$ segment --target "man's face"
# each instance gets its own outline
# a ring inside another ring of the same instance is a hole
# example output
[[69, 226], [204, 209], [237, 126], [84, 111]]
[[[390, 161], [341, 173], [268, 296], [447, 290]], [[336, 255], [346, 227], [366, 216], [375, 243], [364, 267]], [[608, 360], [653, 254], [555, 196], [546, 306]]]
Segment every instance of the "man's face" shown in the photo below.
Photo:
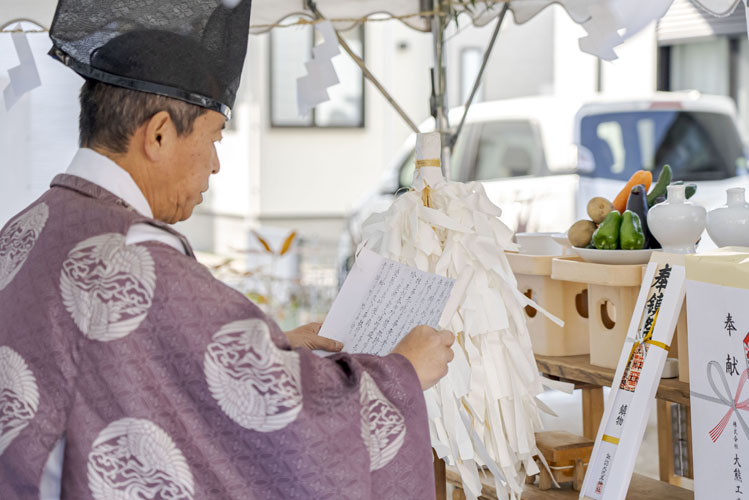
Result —
[[221, 140], [226, 117], [220, 113], [209, 110], [196, 119], [191, 134], [176, 137], [167, 167], [163, 172], [165, 174], [162, 199], [158, 203], [162, 210], [153, 213], [156, 218], [172, 224], [190, 217], [195, 206], [203, 201], [202, 193], [208, 189], [210, 175], [219, 171], [220, 166], [215, 146], [216, 142]]

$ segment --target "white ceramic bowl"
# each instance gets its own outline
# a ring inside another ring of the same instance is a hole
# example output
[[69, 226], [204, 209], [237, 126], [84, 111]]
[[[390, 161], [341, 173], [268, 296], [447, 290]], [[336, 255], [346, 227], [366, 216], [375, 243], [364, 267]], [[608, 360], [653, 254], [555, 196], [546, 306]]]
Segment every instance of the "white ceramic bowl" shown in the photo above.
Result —
[[572, 245], [570, 241], [566, 232], [562, 233], [551, 233], [551, 238], [558, 244], [563, 248], [563, 255], [575, 255], [572, 250]]
[[520, 247], [520, 253], [534, 255], [564, 255], [564, 247], [555, 241], [553, 236], [560, 233], [544, 232], [538, 232], [536, 233], [516, 233], [515, 237]]
[[586, 262], [606, 264], [647, 264], [654, 249], [632, 250], [603, 250], [572, 247], [573, 252], [580, 256]]

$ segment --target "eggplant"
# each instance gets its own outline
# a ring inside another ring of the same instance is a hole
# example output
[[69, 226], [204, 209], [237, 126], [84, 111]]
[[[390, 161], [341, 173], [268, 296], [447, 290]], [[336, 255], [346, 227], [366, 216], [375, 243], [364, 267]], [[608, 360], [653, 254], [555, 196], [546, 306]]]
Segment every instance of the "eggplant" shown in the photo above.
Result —
[[640, 220], [645, 240], [643, 248], [647, 249], [652, 247], [652, 243], [656, 240], [652, 236], [648, 228], [647, 223], [648, 202], [647, 201], [647, 192], [643, 184], [639, 184], [632, 187], [627, 202], [626, 209], [631, 211], [637, 214]]

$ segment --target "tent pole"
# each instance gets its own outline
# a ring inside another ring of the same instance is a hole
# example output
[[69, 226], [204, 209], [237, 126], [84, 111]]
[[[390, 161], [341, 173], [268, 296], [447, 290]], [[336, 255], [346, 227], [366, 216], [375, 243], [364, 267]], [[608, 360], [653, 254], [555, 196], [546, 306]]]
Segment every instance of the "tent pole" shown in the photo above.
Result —
[[464, 111], [459, 124], [454, 134], [450, 136], [448, 144], [451, 152], [454, 147], [461, 132], [465, 122], [467, 114], [471, 106], [481, 82], [484, 71], [487, 64], [498, 35], [501, 26], [506, 13], [509, 7], [509, 2], [505, 2], [499, 17], [491, 39], [485, 51], [480, 69], [477, 75], [470, 95], [464, 107]]
[[431, 23], [434, 48], [434, 66], [432, 70], [432, 86], [431, 109], [435, 122], [435, 130], [440, 133], [442, 146], [441, 157], [442, 172], [445, 179], [449, 178], [450, 167], [449, 126], [449, 121], [446, 110], [446, 74], [444, 60], [444, 31], [449, 19], [449, 0], [434, 0], [435, 10]]
[[[339, 44], [361, 70], [364, 75], [377, 89], [403, 119], [412, 131], [415, 133], [419, 132], [418, 128], [401, 107], [380, 83], [369, 70], [363, 60], [357, 56], [336, 29], [335, 31]], [[318, 19], [325, 19], [317, 8], [315, 2], [309, 1], [308, 7]]]

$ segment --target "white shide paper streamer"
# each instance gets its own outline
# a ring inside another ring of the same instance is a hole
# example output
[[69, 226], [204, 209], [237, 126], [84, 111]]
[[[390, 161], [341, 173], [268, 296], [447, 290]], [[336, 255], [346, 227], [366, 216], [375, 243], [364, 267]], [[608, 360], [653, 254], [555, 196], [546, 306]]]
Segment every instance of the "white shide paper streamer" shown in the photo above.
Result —
[[340, 83], [331, 59], [340, 54], [340, 50], [335, 30], [331, 22], [327, 20], [314, 25], [324, 42], [312, 48], [313, 58], [305, 64], [308, 74], [297, 79], [297, 95], [298, 113], [300, 117], [306, 117], [314, 107], [329, 100], [327, 88]]
[[26, 93], [41, 85], [41, 82], [35, 61], [26, 34], [21, 31], [22, 29], [21, 23], [18, 23], [15, 28], [15, 32], [11, 33], [12, 39], [20, 64], [8, 70], [10, 82], [3, 91], [5, 106], [7, 111]]
[[[453, 349], [455, 356], [448, 373], [437, 385], [425, 392], [432, 444], [438, 456], [459, 469], [467, 498], [477, 499], [481, 491], [479, 468], [486, 466], [493, 476], [500, 499], [520, 497], [526, 475], [539, 471], [533, 457], [538, 454], [534, 433], [542, 428], [536, 396], [543, 392], [542, 381], [538, 373], [523, 312], [529, 300], [517, 289], [517, 283], [504, 252], [518, 248], [511, 240], [513, 232], [498, 219], [502, 211], [490, 202], [481, 183], [448, 182], [441, 175], [439, 166], [421, 166], [415, 175], [414, 190], [399, 196], [386, 212], [373, 215], [364, 224], [362, 245], [386, 257], [423, 270], [456, 279], [469, 275], [470, 282], [456, 307], [445, 307], [456, 311], [450, 318], [444, 317], [442, 326], [458, 334]], [[439, 159], [439, 134], [419, 134], [417, 141], [417, 159]], [[429, 185], [431, 208], [424, 206], [422, 190]]]

